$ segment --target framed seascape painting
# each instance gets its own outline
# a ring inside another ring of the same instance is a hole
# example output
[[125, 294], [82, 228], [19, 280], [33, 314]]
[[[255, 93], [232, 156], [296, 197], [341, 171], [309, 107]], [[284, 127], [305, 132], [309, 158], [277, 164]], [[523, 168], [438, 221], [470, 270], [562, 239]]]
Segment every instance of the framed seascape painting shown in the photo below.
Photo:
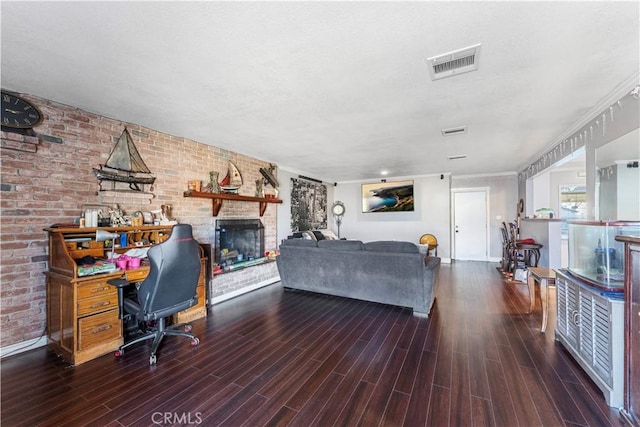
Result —
[[385, 182], [380, 182], [368, 184], [362, 184], [362, 213], [383, 212], [403, 212], [414, 211], [414, 187], [412, 179], [407, 181]]

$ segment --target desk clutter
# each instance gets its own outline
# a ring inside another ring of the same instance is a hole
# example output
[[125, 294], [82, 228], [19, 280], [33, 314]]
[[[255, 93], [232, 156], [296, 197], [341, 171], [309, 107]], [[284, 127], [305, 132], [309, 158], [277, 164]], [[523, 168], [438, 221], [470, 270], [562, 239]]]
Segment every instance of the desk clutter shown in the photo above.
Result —
[[172, 206], [168, 204], [163, 204], [160, 209], [149, 211], [138, 211], [127, 214], [117, 205], [110, 206], [102, 205], [83, 205], [78, 223], [80, 228], [117, 227], [121, 227], [128, 226], [135, 227], [155, 225], [174, 225], [178, 223], [172, 216]]
[[119, 267], [115, 263], [104, 260], [93, 258], [95, 257], [87, 256], [77, 260], [78, 267], [77, 268], [79, 278], [82, 277], [102, 273], [107, 273], [116, 271]]
[[107, 259], [98, 258], [88, 255], [76, 260], [77, 266], [78, 276], [81, 277], [97, 274], [114, 272], [118, 270], [136, 269], [141, 267], [145, 267], [149, 266], [149, 262], [146, 258], [146, 250], [133, 250], [129, 252], [137, 251], [143, 256], [131, 256], [127, 254], [119, 255], [115, 253], [110, 253], [113, 257], [109, 256]]

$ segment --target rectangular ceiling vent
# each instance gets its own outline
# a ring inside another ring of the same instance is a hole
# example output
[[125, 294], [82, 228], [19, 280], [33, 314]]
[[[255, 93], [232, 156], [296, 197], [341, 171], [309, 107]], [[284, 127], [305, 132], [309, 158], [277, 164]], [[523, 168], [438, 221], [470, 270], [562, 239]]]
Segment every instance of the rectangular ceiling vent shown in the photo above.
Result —
[[449, 156], [448, 159], [450, 160], [454, 160], [465, 159], [468, 157], [465, 155], [456, 155], [452, 156]]
[[460, 127], [444, 129], [441, 130], [442, 135], [445, 136], [450, 136], [455, 135], [466, 134], [467, 132], [467, 126], [460, 126]]
[[440, 79], [453, 76], [464, 73], [477, 70], [479, 69], [479, 57], [481, 49], [481, 44], [477, 44], [472, 46], [461, 49], [426, 59], [429, 64], [429, 72], [432, 80]]

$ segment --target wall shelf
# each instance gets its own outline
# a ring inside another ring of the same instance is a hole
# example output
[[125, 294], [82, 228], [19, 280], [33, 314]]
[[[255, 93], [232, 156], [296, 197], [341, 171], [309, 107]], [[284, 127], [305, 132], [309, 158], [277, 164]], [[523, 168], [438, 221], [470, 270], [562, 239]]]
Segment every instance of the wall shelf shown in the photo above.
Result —
[[185, 191], [183, 194], [184, 197], [193, 197], [198, 198], [211, 199], [213, 212], [212, 216], [217, 217], [224, 201], [225, 200], [231, 200], [249, 202], [255, 202], [259, 203], [259, 211], [260, 217], [262, 217], [267, 208], [267, 204], [272, 203], [278, 204], [282, 203], [282, 200], [274, 197], [272, 198], [260, 198], [227, 193], [207, 193], [192, 191]]

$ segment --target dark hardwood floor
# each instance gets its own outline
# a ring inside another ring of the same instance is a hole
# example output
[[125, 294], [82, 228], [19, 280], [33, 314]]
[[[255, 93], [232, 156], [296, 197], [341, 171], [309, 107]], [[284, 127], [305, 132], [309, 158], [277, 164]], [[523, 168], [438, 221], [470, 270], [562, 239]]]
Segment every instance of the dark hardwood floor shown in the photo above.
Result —
[[201, 342], [195, 349], [184, 338], [168, 337], [159, 353], [157, 366], [149, 366], [147, 344], [142, 344], [119, 359], [108, 355], [72, 368], [44, 347], [1, 360], [1, 422], [3, 426], [118, 426], [185, 425], [262, 426], [448, 426], [620, 426], [616, 410], [608, 407], [601, 393], [554, 339], [555, 317], [555, 292], [546, 335], [540, 333], [540, 301], [533, 314], [526, 314], [529, 294], [525, 285], [505, 284], [493, 263], [457, 262], [451, 265], [442, 265], [435, 308], [428, 319], [415, 317], [406, 309], [309, 293], [285, 291], [277, 284], [215, 306], [207, 318], [191, 323]]

